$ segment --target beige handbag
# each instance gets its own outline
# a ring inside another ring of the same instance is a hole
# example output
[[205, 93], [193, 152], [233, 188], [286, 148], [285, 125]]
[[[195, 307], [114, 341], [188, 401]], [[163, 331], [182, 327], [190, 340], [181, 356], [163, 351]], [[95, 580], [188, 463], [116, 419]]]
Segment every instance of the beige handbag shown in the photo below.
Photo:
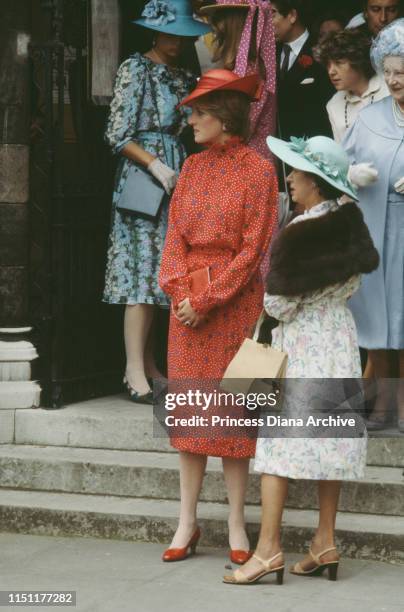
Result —
[[246, 394], [250, 392], [259, 393], [268, 393], [269, 388], [272, 384], [272, 379], [277, 379], [285, 377], [287, 363], [287, 353], [273, 348], [267, 344], [261, 344], [256, 341], [259, 335], [259, 331], [265, 316], [264, 310], [257, 323], [253, 339], [246, 338], [233, 359], [228, 366], [221, 382], [220, 387], [224, 391], [235, 394], [240, 393]]

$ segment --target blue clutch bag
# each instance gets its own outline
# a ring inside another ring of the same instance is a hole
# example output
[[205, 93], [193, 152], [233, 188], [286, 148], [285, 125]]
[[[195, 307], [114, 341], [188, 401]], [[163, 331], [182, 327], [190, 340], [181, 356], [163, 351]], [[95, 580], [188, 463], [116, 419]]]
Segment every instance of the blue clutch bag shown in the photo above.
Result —
[[123, 213], [134, 214], [137, 216], [151, 220], [156, 220], [165, 196], [167, 195], [163, 187], [147, 170], [143, 169], [136, 164], [132, 164], [129, 169], [128, 175], [116, 206], [117, 210]]

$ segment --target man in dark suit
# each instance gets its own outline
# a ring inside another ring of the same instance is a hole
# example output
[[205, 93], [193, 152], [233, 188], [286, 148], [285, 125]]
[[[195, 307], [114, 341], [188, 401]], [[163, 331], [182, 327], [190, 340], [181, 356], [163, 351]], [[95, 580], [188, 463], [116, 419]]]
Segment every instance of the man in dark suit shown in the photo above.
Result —
[[373, 38], [385, 27], [391, 23], [396, 19], [403, 16], [403, 0], [363, 0], [363, 15], [366, 22], [358, 28]]
[[319, 135], [333, 136], [326, 109], [326, 104], [335, 92], [323, 67], [313, 59], [312, 42], [308, 29], [307, 0], [272, 0], [275, 33], [278, 44], [278, 113], [280, 128], [280, 137], [288, 141], [291, 136], [308, 137]]

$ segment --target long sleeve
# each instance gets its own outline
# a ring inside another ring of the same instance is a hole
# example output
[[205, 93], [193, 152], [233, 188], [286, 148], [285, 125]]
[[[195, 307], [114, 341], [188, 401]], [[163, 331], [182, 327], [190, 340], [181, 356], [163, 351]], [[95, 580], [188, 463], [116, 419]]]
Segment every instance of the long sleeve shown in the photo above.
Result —
[[267, 314], [280, 321], [285, 322], [291, 322], [297, 313], [302, 301], [301, 296], [291, 297], [287, 297], [279, 295], [270, 295], [265, 292], [264, 301], [264, 307]]
[[116, 155], [130, 142], [134, 139], [143, 102], [145, 85], [145, 68], [135, 56], [128, 59], [122, 63], [118, 70], [114, 90], [114, 94], [110, 107], [110, 111], [105, 134], [105, 139]]
[[188, 179], [192, 157], [190, 157], [185, 162], [179, 177], [174, 193], [170, 202], [168, 226], [162, 257], [160, 269], [159, 282], [160, 286], [165, 293], [171, 297], [175, 306], [181, 301], [190, 295], [187, 261], [186, 257], [188, 249], [187, 243], [179, 230], [179, 226], [178, 222], [180, 211], [182, 196], [186, 187]]
[[290, 322], [295, 318], [299, 311], [307, 305], [312, 305], [327, 298], [344, 301], [349, 299], [358, 289], [360, 285], [360, 275], [355, 275], [345, 282], [331, 285], [313, 292], [302, 295], [286, 297], [281, 295], [271, 295], [265, 292], [264, 301], [264, 307], [267, 314], [278, 320], [286, 323]]
[[246, 286], [257, 270], [262, 259], [268, 248], [277, 220], [278, 189], [274, 171], [270, 163], [263, 159], [259, 161], [262, 166], [255, 169], [254, 178], [248, 175], [239, 179], [250, 183], [245, 194], [244, 217], [241, 245], [239, 252], [229, 265], [216, 279], [214, 278], [205, 291], [191, 298], [191, 306], [200, 314], [206, 314], [212, 309], [228, 302]]

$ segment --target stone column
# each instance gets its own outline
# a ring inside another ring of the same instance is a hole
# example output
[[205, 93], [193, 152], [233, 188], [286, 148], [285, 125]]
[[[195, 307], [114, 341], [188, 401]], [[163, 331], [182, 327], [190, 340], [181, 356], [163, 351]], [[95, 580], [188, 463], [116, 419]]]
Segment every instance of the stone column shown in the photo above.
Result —
[[31, 21], [31, 0], [2, 0], [0, 11], [0, 443], [12, 442], [14, 438], [14, 409], [39, 405], [39, 386], [30, 380], [30, 362], [37, 357], [35, 349], [29, 341], [28, 269], [29, 239], [29, 137], [30, 115], [30, 69], [28, 51]]

